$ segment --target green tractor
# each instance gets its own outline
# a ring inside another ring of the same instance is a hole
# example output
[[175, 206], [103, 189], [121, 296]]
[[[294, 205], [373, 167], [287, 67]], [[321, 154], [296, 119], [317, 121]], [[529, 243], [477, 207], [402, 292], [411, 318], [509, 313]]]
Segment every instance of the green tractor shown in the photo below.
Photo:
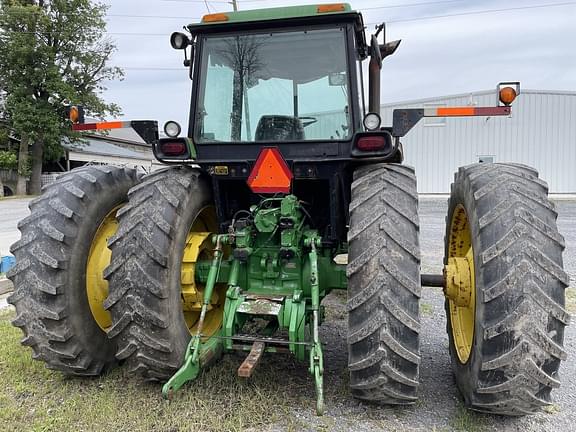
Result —
[[[551, 390], [559, 386], [559, 363], [567, 358], [562, 341], [569, 316], [564, 308], [564, 291], [569, 281], [562, 264], [563, 238], [557, 231], [555, 206], [547, 198], [547, 185], [533, 168], [516, 164], [475, 164], [458, 169], [448, 206], [443, 275], [420, 275], [418, 197], [414, 169], [404, 165], [401, 139], [423, 116], [508, 116], [520, 85], [501, 85], [497, 106], [411, 109], [395, 110], [391, 127], [380, 125], [380, 72], [383, 59], [394, 53], [400, 41], [379, 43], [385, 26], [381, 25], [367, 43], [362, 16], [345, 3], [210, 14], [170, 38], [173, 48], [183, 50], [192, 81], [189, 129], [183, 138], [178, 123], [166, 122], [162, 139], [154, 120], [73, 125], [77, 131], [132, 126], [152, 147], [155, 157], [167, 167], [142, 177], [133, 168], [87, 165], [62, 176], [30, 204], [31, 214], [19, 224], [23, 237], [11, 247], [18, 263], [9, 275], [16, 288], [9, 301], [17, 308], [13, 324], [24, 331], [23, 343], [50, 368], [74, 375], [97, 375], [121, 361], [135, 374], [164, 383], [163, 392], [168, 397], [228, 352], [248, 352], [237, 374], [249, 378], [264, 353], [288, 353], [305, 362], [316, 385], [318, 414], [323, 414], [323, 344], [318, 330], [324, 318], [323, 298], [333, 290], [347, 290], [349, 382], [353, 397], [385, 404], [412, 404], [417, 400], [421, 357], [419, 302], [422, 286], [444, 287], [450, 353], [457, 385], [469, 408], [504, 415], [530, 414], [551, 403]], [[368, 58], [368, 102], [366, 107], [361, 63]]]

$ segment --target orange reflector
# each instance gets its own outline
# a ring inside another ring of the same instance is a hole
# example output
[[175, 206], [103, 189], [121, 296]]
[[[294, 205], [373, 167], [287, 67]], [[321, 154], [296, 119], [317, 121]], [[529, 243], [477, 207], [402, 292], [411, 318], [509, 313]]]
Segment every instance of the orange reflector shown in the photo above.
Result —
[[217, 13], [213, 14], [208, 14], [203, 16], [202, 18], [202, 22], [224, 22], [229, 20], [229, 18], [227, 14], [223, 13]]
[[127, 128], [131, 127], [131, 122], [129, 121], [124, 122], [120, 121], [115, 121], [111, 122], [88, 123], [80, 124], [72, 124], [72, 130], [77, 131], [102, 130], [110, 129]]
[[118, 121], [114, 122], [104, 122], [96, 123], [96, 129], [101, 130], [108, 129], [112, 129], [123, 128], [124, 126], [124, 122]]
[[247, 181], [248, 185], [254, 193], [289, 193], [293, 175], [284, 159], [277, 148], [263, 148], [259, 155]]
[[442, 117], [447, 116], [473, 116], [475, 113], [475, 108], [473, 107], [470, 108], [466, 107], [450, 107], [448, 108], [437, 108], [437, 115]]
[[499, 99], [502, 103], [506, 105], [510, 105], [515, 99], [517, 95], [515, 90], [511, 87], [505, 87], [500, 90], [499, 95]]
[[69, 116], [69, 120], [73, 123], [78, 123], [80, 117], [78, 107], [74, 106], [72, 106], [70, 107]]
[[340, 12], [345, 11], [345, 4], [343, 3], [340, 3], [336, 4], [330, 4], [318, 5], [317, 10], [318, 13], [336, 12]]

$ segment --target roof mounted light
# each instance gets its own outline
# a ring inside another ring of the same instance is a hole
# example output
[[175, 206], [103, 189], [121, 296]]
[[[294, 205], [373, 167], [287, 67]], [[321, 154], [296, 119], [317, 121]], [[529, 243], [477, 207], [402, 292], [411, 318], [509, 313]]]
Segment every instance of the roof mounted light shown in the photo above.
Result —
[[372, 131], [376, 130], [380, 127], [381, 121], [379, 114], [371, 112], [366, 114], [363, 121], [364, 126], [368, 131]]
[[317, 8], [317, 12], [320, 13], [338, 12], [342, 12], [346, 10], [346, 5], [343, 3], [337, 3], [335, 4], [328, 4], [318, 5]]
[[177, 122], [173, 121], [169, 121], [165, 123], [164, 127], [164, 131], [166, 135], [167, 136], [173, 138], [178, 137], [181, 131], [181, 127]]
[[229, 20], [229, 16], [225, 13], [216, 13], [212, 14], [208, 14], [203, 16], [201, 22], [205, 23], [210, 22], [225, 22]]
[[178, 50], [182, 50], [186, 48], [190, 45], [191, 42], [187, 35], [183, 33], [177, 32], [173, 32], [170, 38], [170, 41], [172, 48]]

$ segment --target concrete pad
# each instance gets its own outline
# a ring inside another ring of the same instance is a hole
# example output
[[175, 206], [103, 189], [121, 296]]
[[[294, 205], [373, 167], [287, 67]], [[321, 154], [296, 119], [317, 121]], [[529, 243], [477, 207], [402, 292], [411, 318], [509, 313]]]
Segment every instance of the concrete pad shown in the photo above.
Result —
[[20, 220], [29, 215], [28, 205], [32, 198], [18, 198], [16, 199], [10, 199], [0, 200], [0, 256], [9, 255], [10, 253], [10, 245], [20, 238], [20, 232], [17, 228], [17, 225]]
[[11, 281], [7, 279], [0, 279], [0, 295], [2, 295], [7, 293], [13, 291], [13, 285]]

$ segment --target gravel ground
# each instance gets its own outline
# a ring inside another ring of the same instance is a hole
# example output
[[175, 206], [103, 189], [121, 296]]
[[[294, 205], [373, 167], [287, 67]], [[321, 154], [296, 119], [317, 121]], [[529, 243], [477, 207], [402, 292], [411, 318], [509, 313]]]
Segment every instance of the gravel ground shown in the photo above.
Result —
[[[561, 367], [562, 388], [552, 393], [556, 403], [545, 412], [530, 417], [514, 418], [504, 418], [474, 413], [463, 408], [451, 373], [443, 300], [441, 289], [425, 288], [421, 302], [422, 320], [421, 351], [422, 356], [420, 396], [418, 403], [409, 408], [393, 408], [364, 404], [352, 398], [348, 392], [345, 307], [345, 293], [333, 293], [325, 299], [328, 319], [321, 328], [321, 335], [325, 348], [325, 385], [327, 414], [322, 417], [316, 417], [313, 410], [315, 397], [312, 380], [307, 377], [306, 365], [298, 365], [288, 358], [280, 356], [266, 356], [262, 362], [275, 362], [275, 367], [282, 372], [277, 383], [270, 384], [278, 387], [278, 391], [285, 391], [287, 402], [304, 401], [295, 405], [292, 419], [286, 423], [271, 425], [265, 430], [278, 431], [287, 429], [299, 430], [348, 431], [359, 432], [380, 430], [385, 431], [548, 431], [573, 431], [576, 417], [576, 364], [573, 359], [576, 352], [576, 326], [568, 327], [565, 336], [565, 346], [570, 357]], [[446, 199], [422, 198], [420, 204], [422, 273], [440, 273], [443, 254], [444, 220], [446, 212]], [[565, 268], [575, 286], [576, 275], [576, 201], [562, 200], [556, 202], [559, 213], [558, 223], [560, 231], [566, 238], [567, 248], [564, 255]], [[0, 212], [5, 204], [0, 201]], [[300, 395], [292, 394], [297, 388]]]
[[[324, 418], [317, 418], [310, 412], [295, 412], [296, 416], [302, 417], [302, 423], [310, 425], [312, 430], [349, 431], [359, 432], [379, 430], [418, 431], [575, 431], [576, 407], [576, 365], [573, 359], [576, 352], [576, 326], [569, 326], [565, 335], [565, 344], [569, 357], [561, 366], [562, 387], [553, 393], [555, 403], [544, 412], [533, 416], [514, 418], [499, 417], [472, 412], [463, 408], [451, 371], [442, 291], [438, 288], [425, 288], [420, 305], [422, 315], [420, 399], [414, 406], [406, 408], [384, 408], [360, 403], [351, 398], [344, 390], [334, 395], [334, 389], [346, 389], [347, 383], [345, 334], [346, 336], [346, 321], [332, 319], [345, 315], [343, 296], [331, 294], [324, 302], [330, 308], [329, 319], [322, 327], [321, 337], [327, 347], [325, 357], [327, 368], [325, 384], [328, 395], [327, 414]], [[422, 273], [441, 273], [443, 254], [443, 239], [445, 227], [446, 199], [422, 198], [420, 204]], [[576, 200], [563, 200], [555, 202], [559, 213], [558, 224], [560, 232], [565, 236], [567, 245], [564, 255], [565, 268], [571, 278], [571, 286], [576, 284]], [[281, 427], [271, 427], [270, 430], [281, 430]]]

